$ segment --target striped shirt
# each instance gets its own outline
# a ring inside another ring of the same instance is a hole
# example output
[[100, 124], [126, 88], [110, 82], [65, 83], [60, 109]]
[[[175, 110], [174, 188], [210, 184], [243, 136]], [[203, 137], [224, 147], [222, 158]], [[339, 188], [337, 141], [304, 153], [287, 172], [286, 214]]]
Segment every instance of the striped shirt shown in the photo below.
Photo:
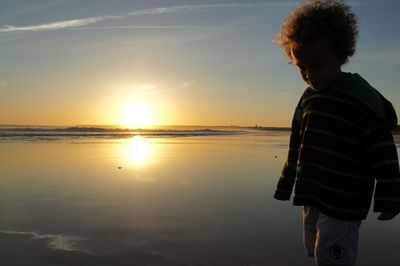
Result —
[[373, 198], [375, 212], [400, 212], [400, 176], [397, 152], [391, 131], [397, 124], [396, 114], [391, 104], [378, 92], [357, 74], [345, 73], [344, 77], [325, 90], [317, 92], [307, 89], [301, 98], [294, 114], [288, 155], [288, 159], [283, 169], [274, 197], [280, 200], [289, 200], [294, 187], [293, 205], [313, 205], [327, 215], [340, 219], [357, 220], [366, 218]]

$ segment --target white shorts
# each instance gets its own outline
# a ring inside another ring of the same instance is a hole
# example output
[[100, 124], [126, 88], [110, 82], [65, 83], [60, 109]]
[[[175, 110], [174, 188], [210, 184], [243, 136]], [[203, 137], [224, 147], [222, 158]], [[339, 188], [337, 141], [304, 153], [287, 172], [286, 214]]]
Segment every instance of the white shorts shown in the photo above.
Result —
[[321, 266], [329, 265], [332, 266], [336, 265], [347, 266], [351, 266], [355, 265], [357, 256], [358, 238], [358, 234], [361, 220], [357, 221], [345, 220], [337, 219], [326, 215], [320, 212], [317, 208], [310, 206], [303, 206], [303, 239], [307, 255], [315, 258], [316, 265]]

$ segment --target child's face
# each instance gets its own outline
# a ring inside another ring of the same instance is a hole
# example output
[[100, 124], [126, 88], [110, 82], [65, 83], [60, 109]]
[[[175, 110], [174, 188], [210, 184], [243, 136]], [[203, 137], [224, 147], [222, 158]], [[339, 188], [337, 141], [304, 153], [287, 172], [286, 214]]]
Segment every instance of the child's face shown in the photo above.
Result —
[[303, 79], [310, 87], [312, 89], [316, 91], [321, 91], [328, 87], [341, 73], [341, 65], [344, 63], [332, 53], [331, 48], [327, 41], [316, 41], [291, 49], [291, 53], [294, 63], [298, 68]]

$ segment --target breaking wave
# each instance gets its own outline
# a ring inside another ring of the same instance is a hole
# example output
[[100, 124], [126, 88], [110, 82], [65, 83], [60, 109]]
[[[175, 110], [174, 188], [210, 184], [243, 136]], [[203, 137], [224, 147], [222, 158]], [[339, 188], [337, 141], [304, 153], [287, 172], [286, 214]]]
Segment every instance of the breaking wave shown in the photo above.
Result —
[[137, 136], [148, 137], [177, 137], [200, 136], [227, 135], [243, 134], [243, 131], [232, 129], [222, 129], [200, 128], [186, 127], [157, 129], [137, 129], [121, 128], [99, 127], [46, 127], [0, 126], [0, 141], [51, 141], [97, 139], [120, 139], [129, 138]]

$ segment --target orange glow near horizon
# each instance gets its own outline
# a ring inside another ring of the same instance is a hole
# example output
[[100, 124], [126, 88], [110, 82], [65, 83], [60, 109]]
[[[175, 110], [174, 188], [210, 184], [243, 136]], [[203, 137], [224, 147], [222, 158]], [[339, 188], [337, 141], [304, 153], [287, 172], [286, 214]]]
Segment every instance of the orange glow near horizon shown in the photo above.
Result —
[[18, 108], [7, 107], [10, 111], [1, 113], [0, 124], [6, 125], [59, 126], [114, 126], [134, 129], [176, 125], [189, 126], [195, 125], [200, 126], [252, 126], [256, 125], [278, 127], [290, 127], [286, 122], [291, 120], [291, 115], [286, 112], [265, 112], [256, 108], [252, 109], [237, 105], [233, 108], [244, 112], [234, 112], [224, 103], [208, 103], [204, 105], [202, 101], [187, 101], [170, 95], [164, 90], [148, 93], [135, 93], [135, 89], [129, 87], [121, 89], [117, 87], [114, 93], [107, 93], [87, 104], [66, 101], [62, 104], [48, 103], [51, 105], [28, 103]]

